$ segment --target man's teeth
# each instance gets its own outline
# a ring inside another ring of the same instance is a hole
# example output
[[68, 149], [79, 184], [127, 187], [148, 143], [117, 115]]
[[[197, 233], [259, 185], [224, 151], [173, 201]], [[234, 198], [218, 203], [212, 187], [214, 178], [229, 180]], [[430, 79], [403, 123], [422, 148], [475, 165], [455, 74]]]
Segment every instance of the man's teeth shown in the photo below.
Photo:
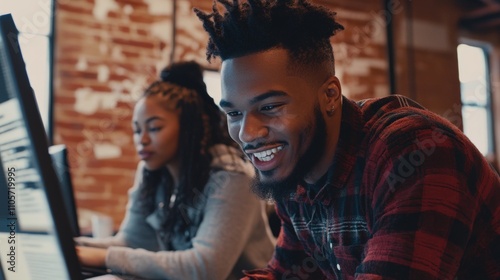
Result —
[[283, 146], [279, 146], [279, 147], [271, 149], [256, 153], [254, 153], [254, 156], [258, 158], [261, 161], [268, 161], [272, 160], [277, 152], [282, 150], [283, 148]]

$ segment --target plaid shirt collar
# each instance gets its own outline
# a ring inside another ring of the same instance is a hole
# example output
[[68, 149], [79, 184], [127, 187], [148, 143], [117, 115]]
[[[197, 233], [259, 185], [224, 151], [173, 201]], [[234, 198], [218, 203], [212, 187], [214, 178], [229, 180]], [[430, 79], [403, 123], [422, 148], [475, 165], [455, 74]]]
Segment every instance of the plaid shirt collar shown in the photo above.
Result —
[[339, 139], [334, 157], [332, 163], [327, 172], [326, 182], [312, 198], [311, 192], [303, 181], [298, 184], [296, 192], [291, 194], [290, 199], [299, 202], [311, 204], [319, 201], [327, 206], [331, 203], [332, 197], [332, 192], [336, 189], [344, 188], [348, 179], [351, 175], [356, 161], [356, 155], [359, 151], [361, 143], [364, 137], [363, 126], [363, 114], [358, 104], [344, 97], [343, 97], [341, 126]]

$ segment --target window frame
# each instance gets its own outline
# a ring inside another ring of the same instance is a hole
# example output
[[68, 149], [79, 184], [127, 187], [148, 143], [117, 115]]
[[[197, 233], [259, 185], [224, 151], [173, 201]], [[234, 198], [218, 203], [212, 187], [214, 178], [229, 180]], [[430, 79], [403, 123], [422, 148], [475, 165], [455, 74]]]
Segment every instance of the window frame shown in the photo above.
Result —
[[[0, 14], [12, 14], [14, 17], [14, 21], [18, 30], [19, 44], [24, 45], [21, 43], [32, 38], [43, 38], [47, 45], [46, 53], [39, 53], [46, 56], [46, 67], [42, 70], [47, 72], [47, 82], [41, 94], [39, 90], [36, 93], [37, 98], [43, 97], [43, 102], [38, 103], [39, 108], [43, 103], [44, 107], [40, 112], [44, 121], [45, 130], [50, 146], [53, 142], [53, 104], [54, 96], [53, 92], [54, 86], [54, 63], [55, 41], [55, 30], [56, 0], [51, 0], [39, 1], [33, 0], [29, 0], [20, 4], [32, 3], [34, 8], [32, 12], [25, 14], [17, 14], [17, 7], [7, 5], [7, 10], [0, 11]], [[29, 70], [37, 67], [29, 67], [29, 65], [41, 65], [30, 60], [27, 52], [22, 54], [28, 69], [28, 76], [31, 74]], [[48, 30], [39, 25], [40, 13], [47, 16], [48, 20], [47, 24], [51, 24]], [[38, 28], [42, 28], [43, 32], [38, 32]], [[33, 80], [30, 86], [34, 86]], [[43, 5], [50, 5], [50, 8], [45, 6]], [[22, 51], [23, 46], [20, 46]]]
[[[464, 110], [464, 108], [482, 108], [486, 110], [487, 118], [487, 124], [486, 124], [488, 132], [488, 150], [485, 156], [489, 162], [494, 162], [496, 154], [496, 134], [495, 127], [493, 99], [491, 71], [491, 53], [493, 49], [489, 43], [471, 39], [461, 38], [458, 42], [457, 49], [459, 45], [463, 44], [480, 49], [484, 55], [485, 63], [485, 68], [486, 74], [484, 78], [485, 80], [486, 101], [486, 105], [479, 104], [479, 102], [464, 102], [462, 96], [462, 89], [460, 92], [460, 100], [462, 108], [462, 113]], [[457, 60], [458, 58], [458, 50], [457, 52]], [[458, 82], [462, 85], [461, 81]], [[464, 131], [465, 133], [465, 126]]]
[[48, 35], [49, 43], [48, 49], [49, 53], [49, 86], [48, 91], [49, 95], [48, 121], [47, 128], [46, 128], [49, 145], [53, 145], [54, 127], [54, 114], [53, 110], [54, 106], [54, 92], [55, 60], [55, 43], [56, 31], [55, 27], [56, 23], [56, 6], [57, 2], [55, 0], [51, 0], [51, 16], [50, 14], [51, 23], [50, 34]]

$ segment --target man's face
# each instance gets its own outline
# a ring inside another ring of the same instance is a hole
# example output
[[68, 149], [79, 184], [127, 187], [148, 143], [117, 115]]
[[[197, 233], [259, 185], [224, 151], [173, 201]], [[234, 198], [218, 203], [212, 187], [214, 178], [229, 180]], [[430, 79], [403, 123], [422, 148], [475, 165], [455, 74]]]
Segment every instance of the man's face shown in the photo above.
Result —
[[287, 68], [289, 57], [285, 50], [277, 49], [237, 58], [225, 60], [222, 65], [222, 99], [220, 103], [228, 118], [228, 126], [230, 135], [241, 147], [255, 166], [259, 180], [255, 190], [262, 198], [277, 199], [296, 189], [297, 181], [303, 178], [314, 166], [322, 155], [326, 136], [324, 120], [319, 108], [318, 97], [319, 86], [306, 79], [311, 76], [293, 73]]

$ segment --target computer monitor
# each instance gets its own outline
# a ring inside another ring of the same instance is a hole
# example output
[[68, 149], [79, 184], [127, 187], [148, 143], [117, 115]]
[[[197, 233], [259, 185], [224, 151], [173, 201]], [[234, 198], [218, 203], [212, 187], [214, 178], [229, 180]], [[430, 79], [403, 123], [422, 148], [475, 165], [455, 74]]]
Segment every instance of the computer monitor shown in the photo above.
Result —
[[20, 279], [82, 279], [67, 214], [65, 210], [59, 184], [48, 151], [48, 144], [44, 128], [31, 86], [27, 76], [18, 40], [18, 33], [11, 15], [2, 15], [0, 19], [0, 160], [2, 166], [0, 203], [9, 209], [3, 212], [0, 223], [0, 264], [5, 280]]
[[64, 201], [64, 205], [67, 211], [70, 225], [74, 237], [81, 236], [78, 221], [77, 208], [76, 206], [71, 176], [69, 163], [68, 158], [68, 152], [66, 146], [63, 144], [57, 144], [49, 147], [49, 153], [52, 159], [54, 169], [59, 180], [60, 185], [61, 189], [61, 193]]

